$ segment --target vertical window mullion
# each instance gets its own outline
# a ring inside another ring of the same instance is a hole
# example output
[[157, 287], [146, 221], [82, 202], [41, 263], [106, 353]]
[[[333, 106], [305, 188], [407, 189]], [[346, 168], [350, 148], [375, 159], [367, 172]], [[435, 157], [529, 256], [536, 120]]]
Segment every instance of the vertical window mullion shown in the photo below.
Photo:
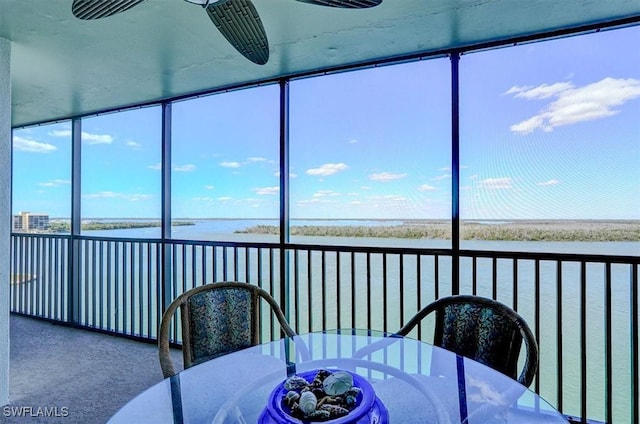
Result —
[[452, 128], [451, 137], [452, 157], [451, 161], [452, 169], [452, 230], [451, 234], [452, 240], [452, 261], [451, 290], [452, 294], [459, 294], [459, 265], [460, 243], [460, 224], [459, 201], [459, 179], [460, 163], [459, 140], [459, 64], [460, 54], [454, 51], [451, 55], [451, 118]]

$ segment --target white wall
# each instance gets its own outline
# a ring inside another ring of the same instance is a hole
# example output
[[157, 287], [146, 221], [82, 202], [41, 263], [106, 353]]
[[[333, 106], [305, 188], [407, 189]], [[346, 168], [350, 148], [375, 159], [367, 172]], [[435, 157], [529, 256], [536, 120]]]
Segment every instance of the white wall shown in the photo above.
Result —
[[0, 406], [8, 404], [9, 400], [9, 292], [10, 236], [11, 214], [10, 207], [11, 193], [11, 95], [10, 72], [10, 41], [0, 38]]

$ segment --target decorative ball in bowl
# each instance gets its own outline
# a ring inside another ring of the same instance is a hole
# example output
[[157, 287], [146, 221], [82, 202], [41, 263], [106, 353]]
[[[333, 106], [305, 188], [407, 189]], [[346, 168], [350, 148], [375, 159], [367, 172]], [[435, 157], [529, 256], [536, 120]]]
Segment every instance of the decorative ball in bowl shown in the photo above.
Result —
[[344, 424], [349, 423], [366, 424], [377, 423], [388, 424], [388, 412], [383, 404], [376, 396], [372, 386], [366, 379], [349, 371], [330, 369], [320, 369], [300, 373], [289, 377], [281, 383], [271, 392], [267, 406], [263, 411], [258, 422], [260, 424], [292, 424], [323, 422], [329, 422], [333, 424]]

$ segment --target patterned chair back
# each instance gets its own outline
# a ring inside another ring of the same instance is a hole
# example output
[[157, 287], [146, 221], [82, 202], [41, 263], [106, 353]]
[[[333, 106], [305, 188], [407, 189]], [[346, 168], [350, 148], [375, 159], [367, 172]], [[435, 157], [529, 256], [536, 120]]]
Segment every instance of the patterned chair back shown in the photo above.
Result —
[[[427, 315], [435, 313], [435, 323], [433, 344], [491, 367], [529, 387], [535, 377], [538, 365], [538, 346], [534, 336], [524, 319], [512, 309], [496, 300], [472, 295], [454, 295], [436, 300], [422, 309], [405, 324], [396, 334], [402, 336], [407, 336]], [[525, 348], [524, 364], [518, 376], [518, 368], [521, 349], [524, 342]]]
[[436, 324], [434, 335], [434, 344], [489, 366], [517, 380], [517, 368], [522, 339], [519, 327], [511, 320], [488, 306], [469, 303], [450, 304], [437, 311]]
[[187, 318], [189, 335], [186, 339], [190, 341], [190, 366], [229, 353], [249, 347], [256, 344], [257, 329], [255, 315], [257, 305], [251, 292], [234, 288], [223, 289], [200, 292], [190, 297], [182, 309], [183, 319]]
[[182, 341], [183, 365], [185, 369], [213, 358], [259, 344], [260, 340], [260, 300], [265, 301], [275, 316], [282, 332], [289, 337], [297, 335], [288, 323], [279, 305], [267, 291], [254, 285], [240, 282], [218, 282], [200, 286], [189, 290], [177, 297], [167, 308], [163, 314], [158, 335], [159, 359], [164, 378], [177, 374], [170, 353], [170, 332], [172, 319], [177, 310], [180, 309]]

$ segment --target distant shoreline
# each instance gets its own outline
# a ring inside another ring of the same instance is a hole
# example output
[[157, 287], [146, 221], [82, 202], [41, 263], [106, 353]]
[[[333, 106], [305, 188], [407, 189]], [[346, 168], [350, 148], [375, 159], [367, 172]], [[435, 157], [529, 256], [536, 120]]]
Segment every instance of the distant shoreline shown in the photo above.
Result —
[[[464, 240], [505, 241], [565, 241], [588, 242], [592, 241], [605, 242], [633, 242], [640, 241], [640, 220], [537, 220], [533, 219], [517, 220], [477, 220], [462, 221], [460, 227], [460, 237]], [[290, 234], [296, 236], [327, 237], [394, 238], [403, 239], [426, 239], [451, 240], [451, 221], [434, 219], [362, 219], [291, 219]], [[103, 219], [83, 220], [80, 230], [87, 231], [160, 227], [160, 220], [136, 218], [117, 220]], [[205, 221], [215, 220], [246, 221], [247, 227], [233, 232], [237, 234], [256, 234], [279, 235], [279, 226], [274, 218], [264, 219], [268, 224], [251, 225], [251, 221], [261, 221], [257, 219], [234, 219], [213, 218], [209, 219], [184, 219], [172, 221], [171, 226], [190, 226]], [[68, 220], [51, 220], [49, 229], [37, 233], [67, 233], [71, 230]], [[307, 221], [313, 225], [295, 224]], [[341, 225], [332, 225], [332, 221], [341, 222]], [[366, 222], [376, 222], [372, 225], [366, 225]], [[313, 221], [321, 221], [318, 225]]]
[[[463, 222], [460, 228], [461, 238], [465, 240], [508, 241], [640, 241], [640, 221], [564, 221], [505, 221], [499, 224], [493, 223]], [[327, 237], [359, 237], [425, 239], [451, 239], [451, 222], [435, 223], [421, 223], [407, 224], [405, 220], [402, 225], [387, 225], [373, 226], [351, 225], [336, 226], [328, 225], [307, 225], [290, 227], [291, 235], [302, 236]], [[235, 232], [245, 234], [279, 234], [279, 227], [274, 225], [257, 225]]]
[[[128, 229], [160, 227], [162, 222], [158, 221], [137, 222], [127, 221], [101, 222], [97, 221], [87, 221], [81, 223], [81, 230], [87, 231], [102, 230]], [[66, 233], [70, 232], [70, 222], [56, 221], [58, 222], [51, 222], [47, 232], [62, 233], [60, 232]], [[179, 221], [175, 221], [170, 225], [175, 226], [195, 225], [195, 222]]]
[[[477, 218], [471, 218], [467, 219], [462, 219], [461, 222], [468, 223], [553, 223], [598, 223], [619, 224], [617, 223], [640, 225], [640, 219], [555, 219], [543, 218], [539, 219], [527, 218], [522, 219], [494, 218], [489, 219]], [[310, 222], [316, 221], [325, 222], [335, 221], [338, 222], [361, 222], [365, 221], [374, 222], [400, 222], [406, 224], [447, 224], [451, 222], [451, 219], [423, 218], [425, 219], [411, 218], [290, 218], [291, 222], [301, 221]], [[172, 226], [177, 222], [218, 221], [269, 221], [278, 222], [280, 218], [268, 217], [236, 218], [232, 217], [209, 217], [205, 218], [189, 217], [173, 217]], [[161, 219], [157, 218], [136, 218], [132, 217], [112, 218], [107, 217], [99, 218], [88, 218], [83, 218], [83, 222], [153, 222], [159, 225]], [[69, 222], [69, 218], [51, 217], [50, 222]]]

